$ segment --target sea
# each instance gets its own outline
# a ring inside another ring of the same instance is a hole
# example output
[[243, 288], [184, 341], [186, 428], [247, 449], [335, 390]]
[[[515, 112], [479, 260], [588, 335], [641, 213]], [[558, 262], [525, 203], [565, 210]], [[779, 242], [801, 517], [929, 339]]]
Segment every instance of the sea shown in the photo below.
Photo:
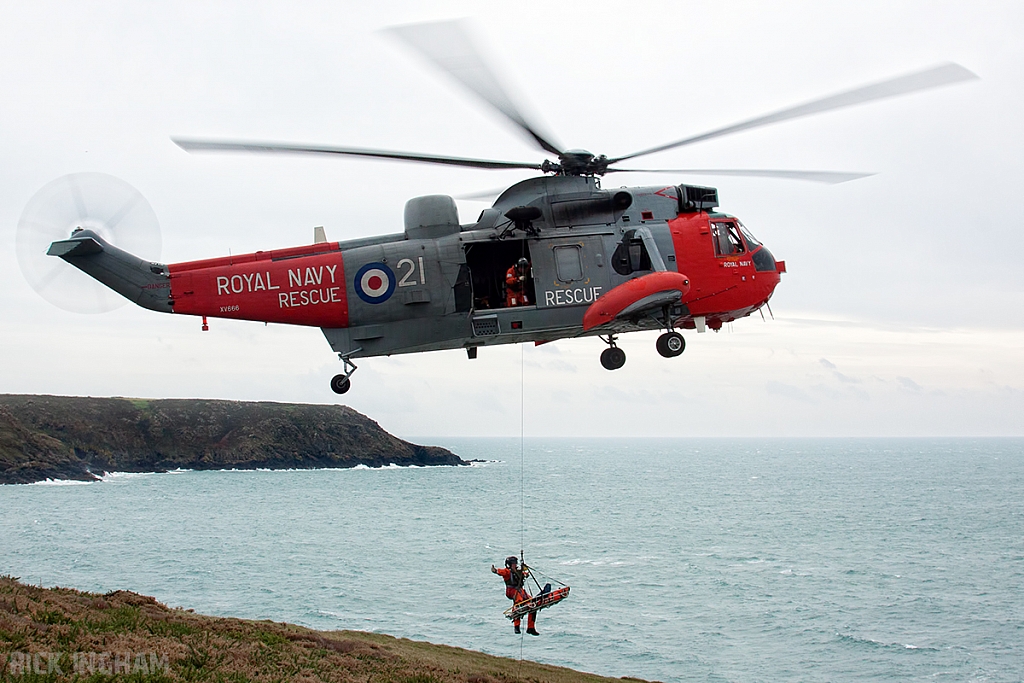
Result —
[[[473, 466], [289, 471], [179, 471], [157, 474], [112, 474], [97, 482], [0, 486], [0, 572], [42, 586], [65, 586], [100, 592], [128, 589], [207, 614], [290, 622], [323, 630], [360, 629], [558, 665], [607, 676], [666, 681], [1022, 681], [1024, 674], [1024, 439], [443, 439], [417, 440], [449, 447]], [[541, 583], [571, 585], [569, 598], [538, 615], [539, 636], [516, 635], [502, 612], [511, 605], [491, 567], [521, 553]]]

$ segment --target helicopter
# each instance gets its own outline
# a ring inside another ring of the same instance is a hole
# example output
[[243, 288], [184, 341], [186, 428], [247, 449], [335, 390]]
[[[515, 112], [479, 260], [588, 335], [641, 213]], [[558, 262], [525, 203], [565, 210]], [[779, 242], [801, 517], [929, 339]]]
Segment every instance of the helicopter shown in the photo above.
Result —
[[203, 330], [211, 317], [319, 327], [344, 367], [329, 383], [335, 393], [347, 393], [359, 358], [462, 348], [472, 360], [483, 346], [598, 336], [607, 344], [599, 360], [608, 371], [622, 368], [627, 358], [615, 341], [621, 333], [660, 329], [656, 351], [668, 359], [683, 354], [686, 344], [679, 330], [716, 331], [767, 306], [786, 269], [737, 217], [720, 211], [717, 188], [700, 185], [674, 184], [605, 189], [600, 181], [608, 173], [662, 173], [768, 177], [838, 183], [871, 175], [827, 171], [622, 168], [621, 162], [784, 121], [978, 78], [964, 67], [950, 63], [849, 90], [676, 141], [616, 157], [563, 146], [521, 112], [477, 49], [462, 21], [448, 21], [395, 27], [388, 30], [409, 48], [493, 108], [549, 158], [541, 162], [521, 162], [309, 144], [171, 138], [184, 151], [333, 155], [490, 169], [524, 169], [540, 173], [506, 188], [474, 222], [461, 223], [454, 199], [446, 194], [415, 197], [405, 204], [403, 232], [336, 242], [328, 241], [322, 228], [315, 229], [312, 245], [169, 264], [144, 260], [107, 241], [97, 230], [77, 225], [69, 238], [52, 242], [47, 250], [138, 305], [155, 311], [203, 317]]

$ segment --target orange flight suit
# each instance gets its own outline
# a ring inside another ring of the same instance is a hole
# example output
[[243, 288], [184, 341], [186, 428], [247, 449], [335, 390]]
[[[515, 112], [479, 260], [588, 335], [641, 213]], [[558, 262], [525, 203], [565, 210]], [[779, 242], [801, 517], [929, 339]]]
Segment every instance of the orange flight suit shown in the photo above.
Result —
[[506, 307], [525, 306], [530, 304], [526, 293], [526, 271], [528, 271], [529, 267], [520, 275], [517, 265], [514, 265], [508, 269], [506, 276]]
[[[506, 586], [506, 597], [512, 600], [514, 604], [532, 598], [523, 586], [515, 586], [511, 570], [507, 568], [496, 569], [496, 573], [504, 579]], [[536, 616], [536, 611], [528, 613], [527, 626], [529, 630], [535, 630]], [[513, 621], [513, 625], [518, 628], [521, 622], [521, 618], [517, 618]], [[522, 581], [525, 582], [525, 575], [522, 575]]]

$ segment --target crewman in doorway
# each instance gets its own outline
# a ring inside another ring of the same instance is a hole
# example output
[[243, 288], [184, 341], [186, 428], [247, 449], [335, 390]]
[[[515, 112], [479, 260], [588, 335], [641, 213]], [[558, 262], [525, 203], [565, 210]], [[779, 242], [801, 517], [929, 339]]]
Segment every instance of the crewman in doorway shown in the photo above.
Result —
[[516, 264], [509, 268], [506, 274], [506, 306], [510, 307], [525, 306], [529, 304], [526, 288], [526, 283], [530, 266], [529, 262], [525, 257], [521, 257]]
[[[514, 604], [532, 598], [525, 588], [525, 581], [529, 574], [529, 568], [524, 564], [520, 569], [517, 557], [513, 555], [505, 559], [505, 568], [499, 569], [492, 565], [491, 572], [502, 576], [506, 586], [506, 597], [512, 600]], [[536, 611], [528, 612], [527, 633], [535, 636], [539, 635], [535, 627], [536, 623]], [[521, 619], [517, 618], [513, 621], [514, 631], [517, 634], [521, 633], [520, 627]]]

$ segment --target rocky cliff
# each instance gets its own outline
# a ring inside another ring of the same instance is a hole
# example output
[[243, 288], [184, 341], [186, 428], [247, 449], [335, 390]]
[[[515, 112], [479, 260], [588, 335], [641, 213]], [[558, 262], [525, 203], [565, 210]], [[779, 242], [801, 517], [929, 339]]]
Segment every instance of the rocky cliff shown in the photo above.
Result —
[[174, 469], [270, 469], [405, 465], [463, 465], [468, 463], [444, 448], [415, 445], [392, 436], [367, 417], [345, 406], [187, 399], [181, 400], [156, 400], [18, 395], [0, 395], [0, 483], [27, 483], [50, 478], [88, 480], [109, 471], [146, 472]]

